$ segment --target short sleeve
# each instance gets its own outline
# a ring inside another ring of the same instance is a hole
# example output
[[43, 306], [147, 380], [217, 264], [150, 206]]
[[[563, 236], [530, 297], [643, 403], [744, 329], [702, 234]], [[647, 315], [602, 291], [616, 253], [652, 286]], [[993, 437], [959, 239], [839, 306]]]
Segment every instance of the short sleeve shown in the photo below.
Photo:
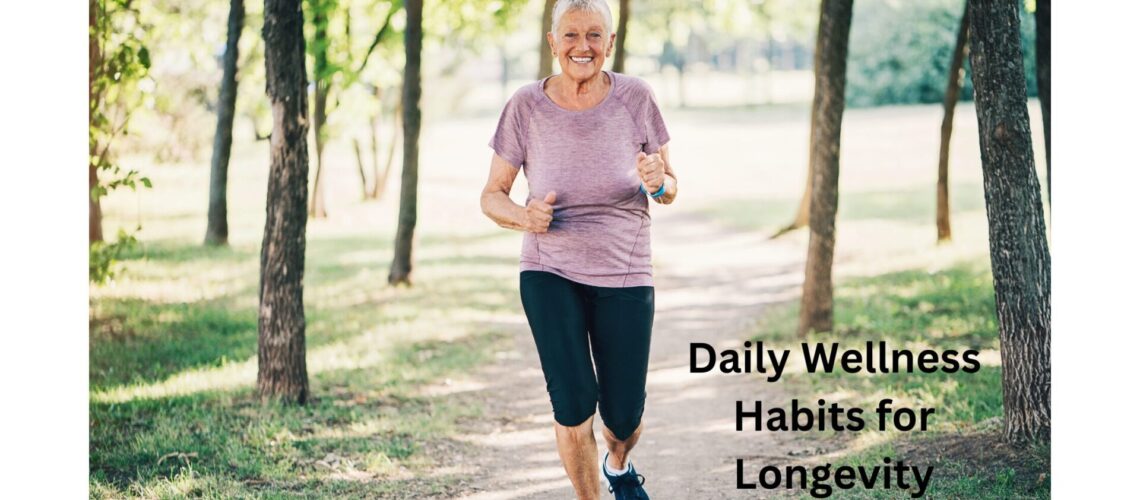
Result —
[[496, 154], [516, 167], [521, 167], [525, 164], [527, 135], [531, 106], [528, 100], [525, 87], [514, 94], [505, 106], [500, 118], [495, 132], [489, 144]]
[[669, 142], [670, 137], [666, 127], [655, 97], [651, 89], [647, 86], [646, 91], [646, 98], [644, 118], [644, 125], [646, 132], [647, 139], [645, 148], [645, 152], [649, 154], [655, 153], [659, 151], [661, 147]]

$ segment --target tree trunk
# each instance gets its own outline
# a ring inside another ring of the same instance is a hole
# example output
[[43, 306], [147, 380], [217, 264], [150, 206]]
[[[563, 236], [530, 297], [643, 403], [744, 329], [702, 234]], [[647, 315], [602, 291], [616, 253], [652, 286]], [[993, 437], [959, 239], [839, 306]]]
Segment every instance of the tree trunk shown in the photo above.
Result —
[[421, 87], [422, 18], [423, 5], [422, 0], [408, 0], [406, 4], [407, 20], [405, 35], [406, 62], [402, 95], [404, 143], [403, 166], [398, 226], [394, 247], [394, 255], [388, 278], [389, 284], [410, 284], [410, 276], [412, 269], [412, 246], [417, 214], [418, 163], [418, 147], [421, 113], [420, 109]]
[[383, 103], [381, 87], [373, 86], [375, 96], [379, 104], [379, 110], [369, 118], [370, 148], [370, 154], [372, 169], [372, 175], [373, 181], [369, 190], [366, 196], [369, 199], [376, 199], [376, 195], [377, 187], [380, 181], [379, 176], [379, 144], [378, 133], [379, 123], [383, 115]]
[[308, 170], [307, 136], [308, 132], [304, 24], [300, 0], [266, 0], [263, 34], [266, 46], [265, 56], [267, 89], [273, 112], [273, 125], [265, 229], [261, 254], [258, 331], [258, 390], [263, 399], [274, 398], [304, 404], [308, 398], [308, 385], [305, 355], [305, 317], [303, 299], [303, 281], [307, 217], [306, 209]]
[[936, 221], [938, 242], [950, 241], [952, 237], [950, 219], [948, 173], [949, 150], [955, 109], [959, 98], [964, 76], [963, 61], [968, 52], [967, 41], [969, 28], [968, 13], [969, 7], [968, 2], [961, 19], [951, 63], [948, 72], [948, 80], [943, 104], [944, 116], [942, 121], [938, 170], [938, 178], [936, 190]]
[[[98, 165], [94, 159], [98, 149], [93, 137], [89, 141], [89, 189], [87, 193], [89, 205], [89, 244], [103, 241], [101, 204], [99, 198], [94, 195], [98, 182]], [[96, 24], [98, 18], [97, 14], [99, 10], [96, 0], [89, 0], [89, 111], [93, 117], [98, 105], [94, 89], [95, 78], [101, 62], [101, 50], [97, 34], [98, 30]]]
[[329, 39], [327, 33], [328, 24], [327, 7], [322, 1], [318, 0], [314, 3], [313, 14], [315, 55], [314, 53], [314, 71], [315, 79], [313, 128], [315, 135], [315, 141], [317, 166], [313, 186], [313, 196], [310, 202], [309, 215], [320, 219], [327, 217], [326, 202], [324, 194], [325, 189], [321, 179], [324, 171], [323, 156], [326, 139], [325, 134], [325, 125], [327, 118], [327, 100], [329, 92], [328, 61], [328, 49]]
[[379, 170], [379, 148], [378, 129], [380, 120], [383, 114], [382, 111], [370, 118], [370, 154], [372, 166], [373, 181], [369, 195], [370, 199], [377, 199], [377, 191], [380, 183]]
[[813, 101], [812, 134], [814, 143], [811, 151], [812, 193], [809, 224], [811, 233], [806, 264], [798, 334], [805, 337], [809, 331], [831, 331], [833, 318], [833, 298], [831, 274], [835, 241], [835, 222], [838, 199], [838, 181], [841, 128], [845, 94], [847, 49], [852, 15], [852, 0], [822, 0], [815, 56], [815, 92]]
[[1037, 0], [1035, 13], [1036, 35], [1036, 72], [1038, 87], [1038, 95], [1042, 113], [1046, 152], [1047, 174], [1047, 194], [1051, 209], [1051, 150], [1050, 113], [1051, 96], [1050, 91], [1051, 28], [1050, 0]]
[[553, 8], [556, 0], [546, 0], [544, 6], [539, 47], [539, 54], [540, 56], [537, 77], [540, 80], [552, 74], [553, 57], [551, 48], [547, 40], [546, 34], [552, 29], [552, 21]]
[[1034, 164], [1026, 95], [1026, 84], [1019, 40], [1019, 1], [972, 1], [970, 7], [970, 55], [977, 111], [996, 308], [1000, 334], [1005, 438], [1014, 445], [1049, 439], [1051, 428], [1050, 372], [1051, 302], [1051, 259], [1046, 237], [1040, 187]]
[[[94, 191], [98, 184], [98, 178], [96, 165], [93, 161], [89, 163], [89, 188], [88, 192], [89, 210], [89, 243], [100, 242], [104, 241], [102, 227], [102, 217], [100, 201], [98, 197], [93, 196]], [[94, 148], [92, 147], [92, 158], [94, 155]]]
[[613, 64], [612, 68], [614, 72], [621, 73], [625, 73], [625, 68], [626, 48], [625, 50], [628, 23], [630, 16], [630, 0], [619, 0], [619, 20], [617, 28], [615, 48]]
[[352, 139], [355, 156], [357, 161], [359, 175], [361, 180], [362, 196], [362, 200], [367, 200], [369, 197], [369, 193], [367, 177], [365, 171], [365, 162], [361, 150], [359, 140], [355, 137]]
[[228, 241], [227, 197], [228, 167], [231, 152], [233, 127], [237, 92], [237, 78], [238, 46], [245, 14], [243, 0], [231, 0], [227, 34], [227, 41], [223, 63], [223, 75], [219, 93], [218, 106], [218, 115], [212, 159], [207, 228], [205, 239], [206, 245], [226, 245]]
[[[812, 192], [812, 181], [813, 175], [811, 170], [810, 161], [811, 152], [815, 149], [815, 140], [814, 127], [812, 127], [809, 150], [809, 162], [808, 173], [806, 177], [805, 189], [802, 196], [796, 213], [792, 222], [779, 230], [771, 236], [772, 240], [794, 230], [807, 226], [809, 221], [810, 208]], [[811, 113], [814, 118], [817, 106], [814, 101], [813, 102]]]
[[375, 179], [373, 186], [372, 199], [380, 199], [385, 191], [387, 182], [390, 176], [391, 168], [393, 164], [397, 140], [401, 129], [400, 118], [403, 108], [402, 104], [397, 102], [396, 107], [393, 113], [392, 135], [389, 142], [389, 146], [383, 170]]

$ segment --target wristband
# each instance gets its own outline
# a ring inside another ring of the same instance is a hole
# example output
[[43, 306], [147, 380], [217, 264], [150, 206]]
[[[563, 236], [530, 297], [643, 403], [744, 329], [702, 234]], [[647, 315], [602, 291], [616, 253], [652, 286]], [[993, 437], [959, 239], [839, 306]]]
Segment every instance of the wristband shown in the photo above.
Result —
[[661, 186], [657, 192], [653, 193], [649, 193], [645, 188], [644, 184], [639, 185], [639, 190], [640, 188], [641, 193], [645, 194], [655, 199], [665, 195], [666, 191], [666, 186], [663, 182]]

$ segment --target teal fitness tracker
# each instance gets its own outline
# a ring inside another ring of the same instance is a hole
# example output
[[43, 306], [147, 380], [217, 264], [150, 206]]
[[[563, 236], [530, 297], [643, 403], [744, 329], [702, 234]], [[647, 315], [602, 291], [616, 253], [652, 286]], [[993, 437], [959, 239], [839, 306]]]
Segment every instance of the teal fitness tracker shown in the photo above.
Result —
[[647, 195], [653, 198], [658, 198], [665, 195], [666, 191], [666, 186], [663, 182], [660, 188], [657, 192], [651, 194], [646, 191], [644, 184], [639, 185], [639, 188], [642, 193]]

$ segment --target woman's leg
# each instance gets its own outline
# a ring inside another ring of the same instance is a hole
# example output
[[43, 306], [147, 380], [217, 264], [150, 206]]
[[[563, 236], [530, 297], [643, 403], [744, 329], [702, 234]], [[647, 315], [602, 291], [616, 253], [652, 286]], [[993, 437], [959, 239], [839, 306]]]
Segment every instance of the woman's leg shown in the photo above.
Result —
[[597, 460], [597, 447], [592, 428], [593, 417], [597, 404], [598, 388], [591, 359], [587, 326], [587, 314], [583, 286], [550, 273], [524, 270], [520, 276], [520, 291], [523, 305], [536, 345], [554, 412], [555, 430], [559, 453], [566, 471], [580, 499], [597, 499], [600, 490]]
[[641, 433], [643, 425], [639, 424], [630, 436], [624, 439], [618, 439], [608, 427], [603, 426], [603, 433], [609, 453], [608, 456], [608, 465], [610, 469], [617, 471], [625, 470], [629, 454], [637, 443]]
[[571, 427], [562, 425], [555, 421], [554, 425], [559, 454], [565, 470], [575, 490], [577, 497], [581, 500], [593, 500], [599, 498], [600, 487], [597, 444], [593, 433], [593, 416], [591, 415], [586, 421], [576, 426]]
[[638, 441], [642, 427], [641, 422], [646, 394], [645, 390], [654, 308], [653, 287], [608, 288], [594, 287], [588, 315], [591, 342], [599, 387], [599, 409], [605, 428], [603, 433], [609, 452], [609, 467], [615, 470], [624, 469], [630, 452]]

